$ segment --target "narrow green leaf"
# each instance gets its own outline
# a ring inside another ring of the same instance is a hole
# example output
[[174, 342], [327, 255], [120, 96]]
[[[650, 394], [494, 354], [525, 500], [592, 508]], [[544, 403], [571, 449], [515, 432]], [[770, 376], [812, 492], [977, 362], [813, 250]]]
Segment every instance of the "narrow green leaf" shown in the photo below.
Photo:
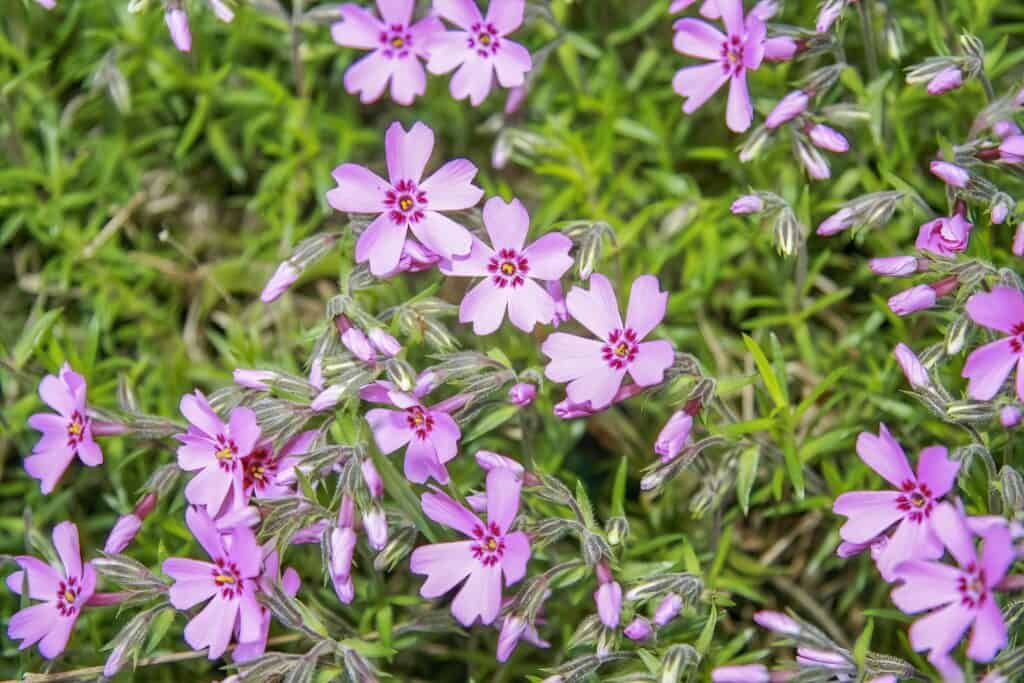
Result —
[[45, 340], [62, 313], [62, 309], [55, 309], [46, 312], [40, 316], [24, 331], [13, 349], [13, 361], [16, 368], [22, 368], [32, 355]]
[[768, 392], [777, 407], [785, 407], [787, 404], [785, 394], [773, 369], [767, 357], [759, 345], [748, 335], [744, 334], [743, 339], [744, 343], [753, 357], [756, 365]]
[[736, 486], [737, 490], [737, 497], [743, 511], [744, 515], [748, 514], [751, 489], [756, 479], [760, 453], [760, 448], [755, 445], [747, 449], [741, 454], [738, 465]]
[[618, 467], [613, 485], [612, 501], [611, 512], [613, 516], [625, 516], [624, 504], [628, 473], [628, 461], [627, 457], [623, 456]]

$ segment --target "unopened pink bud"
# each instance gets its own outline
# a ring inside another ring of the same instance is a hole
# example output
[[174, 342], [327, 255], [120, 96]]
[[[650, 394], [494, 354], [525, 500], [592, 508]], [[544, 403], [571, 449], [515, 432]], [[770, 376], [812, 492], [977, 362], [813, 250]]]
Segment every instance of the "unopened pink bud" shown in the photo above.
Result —
[[377, 350], [382, 354], [390, 357], [394, 357], [403, 349], [397, 339], [380, 328], [375, 328], [370, 331], [369, 336], [370, 341]]
[[235, 383], [243, 387], [259, 391], [269, 391], [272, 383], [276, 380], [277, 374], [271, 371], [239, 368], [233, 371], [233, 378]]
[[371, 547], [375, 550], [382, 550], [387, 543], [388, 537], [388, 526], [386, 516], [383, 509], [378, 505], [373, 505], [363, 516], [363, 524], [367, 535], [367, 539]]
[[903, 277], [912, 275], [918, 272], [919, 264], [918, 258], [913, 256], [893, 256], [870, 259], [869, 266], [874, 273], [879, 275], [893, 277]]
[[314, 399], [311, 404], [312, 411], [321, 412], [335, 407], [340, 400], [345, 387], [344, 385], [336, 385], [327, 388], [319, 393]]
[[344, 346], [357, 358], [366, 363], [374, 362], [375, 357], [375, 353], [370, 341], [364, 333], [359, 328], [351, 327], [341, 335], [341, 339]]
[[622, 598], [622, 588], [616, 581], [603, 582], [594, 594], [600, 620], [608, 628], [617, 628], [620, 618]]
[[817, 230], [817, 234], [823, 236], [831, 236], [847, 229], [853, 225], [854, 211], [849, 208], [843, 208], [833, 214], [820, 224]]
[[143, 520], [154, 510], [158, 500], [158, 496], [154, 493], [148, 493], [138, 502], [133, 511], [136, 516]]
[[823, 124], [815, 124], [808, 130], [808, 135], [812, 143], [819, 148], [836, 153], [846, 153], [849, 149], [849, 142], [841, 133], [830, 127]]
[[937, 299], [935, 290], [930, 286], [922, 284], [903, 291], [890, 298], [888, 302], [889, 307], [892, 312], [900, 316], [904, 316], [933, 307]]
[[368, 490], [373, 498], [382, 498], [384, 491], [384, 484], [381, 477], [372, 460], [367, 458], [362, 461], [361, 470]]
[[511, 388], [508, 393], [509, 399], [515, 406], [524, 407], [530, 405], [535, 399], [537, 392], [537, 388], [534, 384], [528, 383], [518, 383]]
[[764, 59], [771, 62], [781, 62], [790, 60], [796, 55], [800, 47], [799, 43], [794, 39], [787, 36], [780, 36], [767, 39], [764, 44]]
[[460, 409], [466, 405], [473, 397], [468, 394], [457, 394], [434, 405], [432, 409], [447, 413], [451, 413]]
[[793, 119], [803, 113], [807, 108], [809, 101], [809, 96], [805, 91], [797, 90], [789, 93], [780, 100], [766, 118], [765, 124], [767, 128], [773, 129]]
[[739, 665], [718, 667], [712, 670], [711, 675], [711, 679], [713, 683], [770, 683], [771, 679], [768, 668], [761, 664], [749, 664], [747, 665]]
[[172, 4], [167, 10], [165, 16], [165, 21], [171, 36], [173, 42], [179, 51], [188, 53], [190, 51], [192, 42], [187, 15], [181, 7]]
[[655, 610], [654, 621], [658, 627], [664, 626], [673, 620], [680, 612], [683, 605], [683, 601], [682, 597], [674, 593], [670, 593], [662, 599]]
[[938, 73], [928, 84], [927, 89], [928, 94], [933, 95], [943, 94], [958, 88], [963, 84], [963, 75], [960, 69], [956, 67], [950, 67]]
[[111, 554], [121, 553], [131, 542], [140, 530], [143, 521], [133, 513], [119, 517], [107, 538], [104, 547], [104, 552]]
[[494, 469], [508, 469], [518, 474], [524, 473], [524, 467], [518, 462], [509, 457], [490, 451], [484, 450], [480, 450], [475, 454], [475, 458], [479, 466], [484, 470], [488, 472]]
[[1000, 410], [1000, 423], [1005, 428], [1013, 428], [1020, 424], [1022, 417], [1022, 413], [1021, 409], [1013, 405], [1007, 405]]
[[281, 263], [264, 288], [261, 294], [261, 301], [268, 303], [272, 302], [279, 298], [290, 286], [296, 282], [299, 276], [299, 272], [290, 262], [286, 261]]
[[907, 345], [900, 343], [894, 348], [894, 354], [909, 384], [914, 388], [923, 388], [931, 385], [931, 380], [925, 368], [916, 355]]
[[751, 194], [753, 195], [744, 195], [736, 199], [732, 204], [730, 209], [733, 214], [740, 215], [744, 215], [762, 212], [764, 207], [764, 203], [760, 196]]
[[636, 617], [633, 621], [628, 624], [624, 630], [624, 635], [634, 641], [643, 641], [649, 639], [653, 634], [654, 630], [649, 621], [642, 617]]
[[763, 610], [754, 614], [754, 621], [762, 627], [774, 632], [786, 635], [797, 635], [801, 630], [799, 624], [793, 619], [784, 613], [768, 610]]
[[209, 0], [209, 3], [215, 14], [222, 22], [229, 23], [233, 21], [234, 17], [234, 13], [228, 5], [221, 0]]
[[962, 188], [966, 186], [970, 178], [969, 172], [965, 169], [954, 164], [943, 161], [932, 161], [930, 164], [930, 172], [947, 184], [953, 187]]

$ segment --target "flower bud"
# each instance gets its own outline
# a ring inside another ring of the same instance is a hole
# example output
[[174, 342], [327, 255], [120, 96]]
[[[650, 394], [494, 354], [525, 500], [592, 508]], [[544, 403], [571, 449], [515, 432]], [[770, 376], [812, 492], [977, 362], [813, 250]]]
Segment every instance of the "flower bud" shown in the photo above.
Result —
[[951, 187], [964, 188], [970, 179], [970, 174], [966, 169], [951, 163], [936, 160], [930, 163], [930, 171], [935, 176]]
[[994, 225], [1000, 225], [1004, 223], [1013, 209], [1014, 205], [1013, 201], [1004, 194], [1000, 192], [995, 197], [990, 206], [990, 222]]
[[783, 613], [775, 611], [763, 610], [754, 614], [754, 621], [762, 627], [771, 631], [785, 635], [795, 636], [799, 634], [801, 630], [800, 626], [794, 619]]
[[958, 88], [963, 84], [963, 74], [959, 68], [954, 66], [951, 66], [937, 73], [929, 82], [927, 86], [927, 92], [931, 95], [937, 95], [946, 93]]
[[311, 404], [311, 409], [316, 412], [322, 412], [330, 409], [336, 406], [347, 388], [345, 385], [334, 385], [320, 392], [314, 399]]
[[288, 261], [281, 262], [277, 269], [265, 286], [260, 296], [261, 300], [265, 303], [269, 303], [274, 301], [280, 297], [290, 286], [296, 282], [300, 274], [298, 270]]
[[967, 316], [958, 316], [949, 326], [947, 330], [945, 342], [945, 350], [947, 355], [951, 356], [959, 354], [966, 342], [967, 336], [971, 328], [971, 322]]
[[658, 436], [654, 447], [655, 453], [661, 456], [662, 462], [668, 462], [677, 457], [689, 439], [693, 423], [693, 415], [683, 409], [675, 412], [662, 429]]
[[823, 236], [830, 236], [836, 234], [849, 228], [853, 225], [854, 212], [852, 208], [845, 207], [830, 216], [817, 227], [817, 234]]
[[133, 513], [131, 514], [120, 516], [109, 534], [104, 546], [104, 552], [110, 554], [119, 554], [127, 547], [137, 534], [141, 527], [142, 520]]
[[359, 329], [355, 327], [349, 327], [341, 336], [342, 343], [354, 356], [367, 364], [375, 360], [375, 353], [370, 341], [364, 333]]
[[800, 45], [794, 38], [787, 36], [776, 36], [765, 40], [764, 46], [764, 59], [771, 62], [783, 62], [792, 59], [800, 49]]
[[741, 665], [717, 667], [711, 673], [711, 679], [713, 683], [770, 683], [771, 679], [768, 669], [763, 664], [750, 664], [746, 665]]
[[1022, 419], [1022, 411], [1017, 405], [1006, 405], [1000, 411], [1000, 423], [1005, 428], [1012, 428], [1018, 426]]
[[823, 124], [813, 124], [808, 131], [808, 135], [812, 143], [819, 148], [836, 153], [844, 153], [848, 151], [850, 146], [848, 141], [841, 133], [830, 127]]
[[385, 356], [394, 357], [403, 349], [397, 339], [380, 328], [372, 328], [369, 334], [369, 340], [378, 351]]
[[840, 16], [846, 5], [846, 0], [826, 0], [820, 7], [816, 22], [816, 31], [819, 33], [824, 33], [828, 31]]
[[795, 138], [795, 151], [798, 159], [806, 170], [809, 177], [815, 180], [824, 180], [830, 178], [831, 173], [829, 163], [822, 154], [813, 146], [807, 143], [806, 139], [801, 136]]
[[1024, 221], [1023, 223], [1018, 224], [1015, 233], [1012, 245], [1012, 253], [1017, 256], [1024, 256]]
[[920, 263], [918, 258], [913, 256], [893, 256], [891, 257], [882, 257], [869, 260], [869, 266], [876, 275], [895, 277], [904, 277], [918, 273]]
[[608, 541], [610, 545], [617, 545], [623, 541], [629, 534], [629, 524], [627, 518], [620, 516], [616, 516], [608, 519], [605, 526], [605, 530]]
[[889, 309], [897, 315], [904, 316], [933, 307], [937, 299], [935, 290], [928, 285], [922, 284], [903, 291], [895, 295], [888, 300]]
[[383, 509], [378, 505], [374, 503], [363, 515], [362, 519], [368, 542], [373, 549], [379, 551], [383, 549], [387, 543], [388, 537], [388, 526], [386, 516]]
[[238, 368], [233, 371], [233, 378], [235, 383], [243, 387], [259, 391], [269, 391], [278, 376], [275, 372], [263, 370], [248, 369]]
[[624, 635], [634, 641], [643, 641], [648, 639], [652, 636], [654, 631], [649, 621], [642, 617], [636, 617], [633, 621], [628, 624], [624, 630]]
[[371, 459], [367, 458], [362, 461], [361, 468], [364, 481], [370, 494], [374, 498], [381, 498], [384, 491], [384, 484], [376, 467]]
[[208, 0], [211, 7], [218, 19], [225, 23], [231, 23], [233, 20], [235, 15], [231, 8], [222, 0]]
[[731, 206], [731, 213], [738, 215], [742, 215], [758, 213], [762, 211], [764, 207], [764, 203], [760, 196], [753, 194], [741, 196], [734, 201]]
[[537, 393], [537, 388], [534, 384], [528, 383], [518, 383], [511, 388], [508, 393], [509, 400], [515, 405], [521, 407], [525, 407], [531, 404], [535, 398]]
[[894, 354], [909, 384], [916, 389], [928, 387], [932, 384], [931, 380], [925, 368], [914, 352], [906, 344], [900, 343], [894, 348]]
[[808, 93], [802, 90], [797, 90], [789, 93], [780, 100], [766, 118], [765, 124], [767, 128], [774, 129], [790, 121], [806, 111], [809, 101]]
[[182, 52], [190, 52], [192, 41], [187, 15], [177, 2], [173, 2], [168, 7], [165, 14], [165, 22], [173, 42], [178, 50]]
[[700, 662], [701, 656], [693, 646], [686, 644], [672, 645], [663, 656], [659, 683], [677, 683], [683, 673], [696, 667]]
[[669, 593], [660, 602], [655, 610], [654, 621], [658, 627], [663, 627], [674, 619], [680, 613], [684, 602], [682, 597], [676, 593]]
[[622, 588], [616, 581], [602, 582], [598, 589], [593, 595], [601, 622], [608, 628], [613, 629], [617, 627], [619, 623], [622, 600]]

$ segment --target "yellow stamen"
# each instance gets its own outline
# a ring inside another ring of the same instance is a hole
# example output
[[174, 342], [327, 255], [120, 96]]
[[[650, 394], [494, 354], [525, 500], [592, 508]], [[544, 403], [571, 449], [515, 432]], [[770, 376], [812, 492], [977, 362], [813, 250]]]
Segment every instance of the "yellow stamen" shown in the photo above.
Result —
[[70, 590], [66, 590], [63, 596], [66, 602], [73, 603], [76, 597], [74, 593]]
[[83, 431], [81, 423], [76, 422], [72, 422], [68, 428], [69, 433], [73, 435], [80, 435]]
[[215, 456], [219, 459], [231, 459], [233, 455], [233, 450], [229, 447], [224, 447], [216, 452]]
[[401, 48], [404, 46], [405, 42], [401, 37], [397, 36], [392, 39], [391, 43], [393, 47], [397, 48]]
[[250, 473], [253, 478], [260, 480], [264, 479], [264, 475], [265, 469], [261, 466], [256, 466], [250, 469]]
[[501, 267], [502, 272], [506, 275], [512, 275], [515, 271], [515, 266], [509, 262], [504, 262]]
[[489, 33], [482, 33], [479, 37], [480, 42], [485, 46], [489, 46], [492, 41], [491, 37]]
[[399, 205], [402, 211], [409, 211], [413, 207], [414, 203], [412, 199], [408, 197], [404, 197], [399, 201]]
[[497, 543], [495, 539], [493, 538], [489, 538], [487, 542], [487, 546], [488, 550], [494, 551], [497, 547]]
[[625, 357], [628, 353], [628, 347], [625, 343], [620, 343], [615, 349], [615, 353], [620, 357]]
[[215, 582], [220, 585], [227, 584], [232, 585], [236, 583], [234, 577], [225, 574], [221, 574], [215, 577]]

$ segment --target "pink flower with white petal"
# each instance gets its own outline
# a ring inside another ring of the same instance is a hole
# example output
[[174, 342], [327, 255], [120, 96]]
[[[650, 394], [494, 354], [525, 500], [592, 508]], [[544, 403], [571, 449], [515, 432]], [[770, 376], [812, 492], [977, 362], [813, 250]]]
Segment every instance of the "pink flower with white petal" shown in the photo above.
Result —
[[77, 526], [68, 521], [57, 524], [53, 531], [53, 542], [63, 567], [59, 570], [34, 557], [20, 556], [13, 558], [21, 568], [7, 577], [6, 584], [11, 591], [20, 595], [27, 578], [28, 597], [41, 602], [18, 611], [11, 617], [7, 633], [12, 640], [21, 640], [19, 651], [38, 643], [40, 652], [46, 659], [53, 659], [65, 649], [76, 620], [94, 593], [97, 576], [91, 563], [82, 564]]
[[707, 64], [683, 68], [673, 78], [673, 89], [685, 99], [683, 110], [687, 115], [697, 110], [728, 81], [730, 82], [726, 121], [729, 128], [735, 132], [745, 132], [752, 122], [753, 110], [747, 86], [746, 72], [760, 67], [764, 55], [766, 32], [764, 21], [752, 12], [745, 17], [741, 0], [719, 0], [719, 7], [727, 36], [703, 21], [690, 18], [679, 19], [675, 24], [674, 48], [682, 54], [707, 60]]
[[448, 526], [467, 536], [469, 540], [421, 546], [411, 556], [412, 573], [428, 576], [419, 593], [426, 598], [437, 598], [452, 590], [461, 583], [462, 587], [452, 602], [452, 613], [461, 624], [468, 627], [478, 619], [484, 624], [490, 624], [499, 616], [502, 600], [502, 585], [513, 585], [524, 577], [531, 552], [529, 538], [523, 531], [510, 531], [519, 509], [521, 482], [513, 472], [504, 468], [495, 468], [488, 473], [486, 486], [487, 504], [487, 524], [483, 523], [477, 516], [440, 490], [422, 494], [423, 513], [435, 522]]
[[456, 456], [461, 432], [456, 422], [447, 412], [448, 401], [431, 406], [424, 406], [420, 400], [422, 393], [409, 394], [400, 391], [388, 382], [378, 381], [363, 388], [360, 393], [361, 398], [367, 401], [392, 405], [399, 410], [374, 409], [367, 412], [366, 419], [372, 429], [377, 446], [385, 456], [406, 445], [404, 468], [405, 477], [415, 483], [423, 484], [431, 478], [443, 484], [448, 483], [449, 479], [445, 464]]
[[997, 286], [990, 292], [983, 292], [972, 295], [967, 301], [966, 310], [971, 319], [977, 324], [1003, 333], [1007, 336], [976, 349], [970, 354], [962, 371], [962, 376], [969, 379], [968, 394], [978, 400], [989, 400], [997, 394], [1014, 368], [1017, 367], [1016, 390], [1018, 398], [1024, 402], [1024, 293], [1013, 287]]
[[627, 373], [638, 387], [652, 386], [661, 382], [667, 369], [675, 359], [671, 342], [661, 340], [646, 342], [642, 341], [664, 318], [669, 293], [660, 291], [657, 278], [652, 275], [640, 276], [632, 285], [625, 324], [620, 316], [617, 298], [608, 279], [599, 273], [590, 277], [590, 291], [574, 286], [567, 298], [567, 307], [570, 314], [599, 339], [590, 339], [561, 332], [550, 334], [540, 350], [551, 359], [545, 370], [546, 377], [557, 382], [568, 382], [566, 391], [568, 400], [575, 404], [589, 404], [590, 411], [602, 410], [612, 403]]
[[509, 40], [507, 36], [519, 28], [523, 19], [525, 0], [491, 0], [486, 16], [482, 16], [474, 0], [434, 0], [434, 12], [461, 29], [438, 34], [431, 41], [427, 69], [434, 74], [446, 74], [458, 68], [450, 82], [450, 92], [457, 101], [468, 98], [473, 106], [481, 104], [491, 90], [495, 75], [502, 88], [515, 88], [525, 85], [525, 75], [533, 66], [529, 51], [519, 43]]
[[184, 558], [168, 558], [161, 569], [176, 582], [169, 589], [169, 601], [177, 610], [187, 610], [209, 599], [205, 607], [189, 621], [184, 632], [185, 641], [196, 651], [209, 647], [208, 656], [212, 661], [224, 654], [235, 630], [239, 643], [259, 641], [263, 632], [263, 609], [257, 598], [263, 555], [252, 530], [244, 526], [236, 527], [223, 538], [206, 511], [190, 506], [186, 512], [187, 525], [212, 562], [207, 562]]
[[470, 255], [442, 263], [441, 270], [447, 275], [485, 278], [466, 294], [460, 306], [460, 323], [472, 322], [474, 331], [478, 335], [490, 334], [499, 328], [507, 310], [511, 323], [529, 334], [537, 323], [548, 324], [555, 317], [555, 300], [537, 281], [557, 281], [571, 266], [573, 261], [569, 254], [572, 247], [572, 241], [560, 233], [549, 233], [524, 247], [529, 227], [529, 214], [517, 198], [508, 203], [494, 196], [483, 206], [483, 222], [491, 241], [492, 247], [474, 237]]
[[398, 268], [409, 229], [432, 252], [449, 259], [467, 255], [473, 243], [469, 231], [440, 212], [463, 210], [475, 206], [483, 195], [483, 191], [471, 183], [478, 169], [466, 159], [451, 160], [425, 180], [421, 180], [434, 144], [434, 132], [418, 121], [407, 133], [397, 121], [387, 129], [385, 142], [389, 181], [385, 181], [367, 168], [349, 163], [337, 167], [332, 174], [339, 185], [327, 193], [327, 201], [338, 211], [359, 214], [378, 214], [358, 238], [355, 255], [358, 263], [369, 261], [371, 272], [378, 277], [388, 275]]
[[178, 466], [185, 471], [200, 471], [186, 486], [185, 495], [191, 504], [205, 506], [209, 514], [214, 517], [232, 507], [244, 505], [247, 499], [244, 493], [244, 461], [250, 454], [261, 436], [254, 412], [246, 407], [237, 407], [231, 413], [228, 423], [224, 423], [211, 407], [202, 393], [196, 389], [194, 394], [185, 395], [180, 401], [180, 410], [190, 424], [188, 431], [174, 437], [183, 444], [177, 451]]
[[87, 387], [83, 377], [72, 370], [69, 364], [65, 362], [56, 376], [47, 374], [39, 384], [39, 397], [58, 414], [38, 413], [28, 418], [28, 426], [42, 432], [42, 436], [33, 449], [33, 453], [25, 459], [25, 468], [29, 475], [39, 480], [42, 493], [49, 494], [76, 456], [86, 466], [92, 467], [103, 463], [102, 451], [93, 439], [92, 420], [89, 415], [86, 399]]
[[381, 19], [356, 4], [346, 4], [338, 8], [343, 20], [331, 26], [332, 39], [340, 45], [372, 52], [349, 67], [344, 76], [345, 89], [351, 94], [359, 94], [363, 103], [373, 102], [380, 98], [390, 81], [391, 97], [395, 102], [407, 106], [425, 92], [427, 79], [423, 64], [419, 61], [428, 57], [428, 45], [433, 36], [444, 31], [441, 20], [430, 14], [417, 22], [411, 22], [416, 0], [376, 0]]
[[903, 583], [892, 592], [892, 600], [901, 610], [910, 614], [933, 610], [913, 623], [909, 631], [911, 645], [917, 651], [930, 650], [929, 661], [941, 661], [959, 642], [973, 623], [973, 628], [966, 654], [977, 662], [990, 662], [1007, 643], [1007, 628], [993, 590], [1005, 577], [1016, 556], [1009, 530], [1004, 526], [996, 526], [982, 536], [983, 546], [981, 553], [976, 550], [974, 538], [962, 513], [949, 503], [944, 503], [935, 510], [934, 529], [945, 548], [957, 563], [957, 567], [932, 561], [914, 560], [903, 563], [895, 569]]
[[886, 581], [896, 579], [895, 568], [902, 562], [912, 559], [936, 559], [942, 555], [942, 546], [934, 530], [933, 514], [939, 499], [952, 489], [960, 466], [959, 462], [947, 458], [947, 449], [941, 446], [926, 447], [920, 454], [916, 476], [911, 470], [903, 449], [882, 423], [878, 437], [866, 431], [858, 436], [857, 451], [862, 460], [897, 489], [893, 491], [861, 491], [844, 493], [836, 499], [832, 511], [849, 518], [840, 530], [841, 539], [851, 543], [868, 543], [896, 524], [896, 529], [876, 560], [879, 571]]

